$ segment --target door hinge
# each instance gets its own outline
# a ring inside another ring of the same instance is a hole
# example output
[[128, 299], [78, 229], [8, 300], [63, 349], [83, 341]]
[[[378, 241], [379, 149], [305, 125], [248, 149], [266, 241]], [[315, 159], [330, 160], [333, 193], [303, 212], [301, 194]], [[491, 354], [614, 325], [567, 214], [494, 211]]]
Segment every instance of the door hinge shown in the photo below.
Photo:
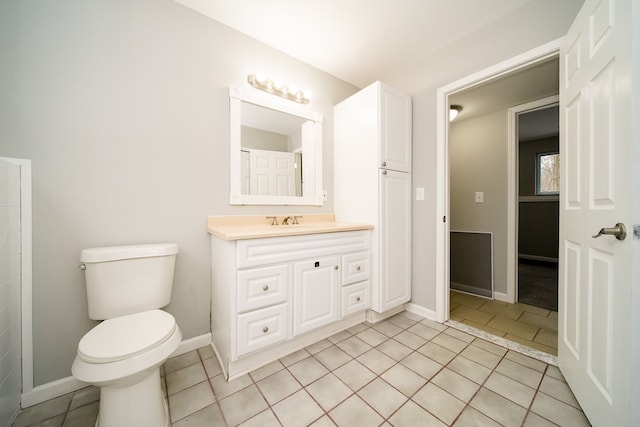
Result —
[[443, 216], [442, 220], [444, 224], [445, 222], [446, 224], [446, 216]]

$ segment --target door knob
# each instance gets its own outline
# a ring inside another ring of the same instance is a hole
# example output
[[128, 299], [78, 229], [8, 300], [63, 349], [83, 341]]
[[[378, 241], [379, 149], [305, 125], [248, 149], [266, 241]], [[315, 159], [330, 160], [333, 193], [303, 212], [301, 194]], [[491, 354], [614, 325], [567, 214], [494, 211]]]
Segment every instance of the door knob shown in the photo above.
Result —
[[623, 241], [626, 237], [626, 229], [623, 223], [617, 223], [614, 227], [610, 228], [603, 227], [599, 230], [598, 234], [592, 236], [593, 238], [597, 238], [603, 235], [613, 235], [617, 239]]

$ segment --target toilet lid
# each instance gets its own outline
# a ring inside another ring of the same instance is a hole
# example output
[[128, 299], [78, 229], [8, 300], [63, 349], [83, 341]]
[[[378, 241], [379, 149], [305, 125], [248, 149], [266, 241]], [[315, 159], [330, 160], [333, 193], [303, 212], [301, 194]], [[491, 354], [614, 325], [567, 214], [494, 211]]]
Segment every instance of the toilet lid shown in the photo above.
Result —
[[105, 363], [117, 361], [131, 357], [144, 352], [163, 343], [174, 333], [176, 326], [174, 317], [160, 309], [105, 320], [90, 331], [80, 340], [78, 347], [78, 356], [88, 362], [95, 363]]

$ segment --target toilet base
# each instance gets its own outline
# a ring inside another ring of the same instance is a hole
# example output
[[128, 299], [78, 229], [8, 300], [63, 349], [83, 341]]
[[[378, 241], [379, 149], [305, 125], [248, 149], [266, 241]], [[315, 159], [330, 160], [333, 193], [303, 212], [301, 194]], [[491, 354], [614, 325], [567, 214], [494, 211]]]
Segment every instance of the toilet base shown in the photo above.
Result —
[[122, 387], [101, 387], [98, 418], [95, 426], [104, 427], [143, 427], [170, 426], [170, 422], [167, 405], [161, 388], [159, 366], [149, 371], [149, 375], [133, 385]]

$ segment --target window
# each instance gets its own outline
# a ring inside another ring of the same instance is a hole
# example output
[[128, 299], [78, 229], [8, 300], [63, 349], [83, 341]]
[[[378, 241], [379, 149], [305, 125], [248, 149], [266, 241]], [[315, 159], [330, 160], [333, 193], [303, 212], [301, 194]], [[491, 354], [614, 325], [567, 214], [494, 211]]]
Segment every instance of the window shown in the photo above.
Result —
[[536, 179], [536, 194], [541, 195], [554, 194], [558, 194], [560, 189], [559, 180], [560, 182], [560, 164], [559, 153], [541, 153], [537, 155], [536, 163], [536, 170], [537, 174]]

